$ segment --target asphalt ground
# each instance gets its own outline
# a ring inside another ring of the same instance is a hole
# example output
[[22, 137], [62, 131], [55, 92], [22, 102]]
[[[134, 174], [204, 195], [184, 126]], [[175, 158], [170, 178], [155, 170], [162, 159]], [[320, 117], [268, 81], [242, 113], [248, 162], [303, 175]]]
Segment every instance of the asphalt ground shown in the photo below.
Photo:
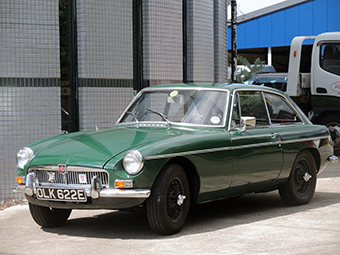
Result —
[[134, 212], [99, 210], [95, 211], [73, 211], [69, 220], [61, 227], [49, 229], [38, 226], [31, 218], [27, 205], [17, 205], [0, 211], [0, 254], [45, 254], [159, 254], [288, 254], [292, 255], [297, 254], [340, 254], [340, 162], [335, 164], [329, 164], [325, 171], [319, 175], [316, 192], [311, 202], [307, 205], [294, 207], [285, 205], [281, 200], [277, 191], [266, 193], [246, 195], [238, 199], [227, 200], [209, 203], [192, 207], [187, 222], [180, 233], [170, 236], [160, 236], [153, 233], [148, 224], [146, 214], [142, 212]]

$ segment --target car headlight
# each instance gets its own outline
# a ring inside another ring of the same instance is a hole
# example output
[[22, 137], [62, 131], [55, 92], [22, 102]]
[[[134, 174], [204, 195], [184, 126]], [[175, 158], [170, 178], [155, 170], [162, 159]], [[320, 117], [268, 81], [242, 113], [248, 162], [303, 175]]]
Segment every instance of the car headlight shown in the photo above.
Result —
[[16, 156], [17, 161], [17, 165], [20, 169], [24, 169], [24, 167], [30, 160], [34, 158], [34, 153], [32, 149], [27, 147], [23, 147], [25, 148], [20, 149]]
[[126, 153], [123, 159], [123, 165], [125, 170], [130, 174], [136, 174], [141, 171], [142, 167], [143, 169], [144, 162], [142, 154], [137, 150], [131, 150]]

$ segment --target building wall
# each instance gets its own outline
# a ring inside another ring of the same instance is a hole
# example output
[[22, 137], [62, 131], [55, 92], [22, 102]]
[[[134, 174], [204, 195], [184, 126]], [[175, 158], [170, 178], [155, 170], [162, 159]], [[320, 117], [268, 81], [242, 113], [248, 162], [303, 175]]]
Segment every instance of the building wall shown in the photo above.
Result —
[[214, 0], [214, 82], [224, 82], [228, 80], [227, 76], [228, 60], [227, 58], [228, 54], [228, 44], [227, 46], [228, 38], [228, 34], [226, 22], [227, 18], [227, 1]]
[[[0, 145], [0, 201], [22, 197], [12, 192], [16, 176], [15, 155], [20, 148], [34, 141], [61, 133], [61, 111], [59, 15], [59, 0], [0, 0]], [[78, 94], [71, 99], [79, 104], [79, 130], [112, 127], [122, 112], [134, 96], [134, 41], [133, 28], [134, 24], [133, 6], [134, 0], [76, 0], [76, 5], [77, 45], [71, 45], [72, 49], [77, 48], [76, 54], [68, 57], [76, 62], [77, 70], [72, 74], [78, 82], [63, 87], [64, 97], [72, 95], [74, 86]], [[183, 82], [184, 43], [183, 28], [183, 12], [184, 8], [182, 0], [143, 0], [142, 19], [143, 78], [146, 85], [150, 86], [167, 83]], [[187, 11], [188, 21], [186, 29], [188, 42], [187, 47], [188, 56], [187, 64], [190, 81], [199, 82], [225, 82], [227, 70], [226, 33], [226, 16], [227, 0], [194, 1], [188, 0]]]
[[[77, 24], [79, 87], [79, 118], [80, 130], [111, 127], [117, 120], [123, 109], [133, 97], [133, 29], [134, 19], [132, 15], [133, 1], [121, 0], [110, 1], [106, 0], [77, 0]], [[143, 82], [148, 86], [171, 83], [178, 83], [183, 82], [183, 0], [143, 0], [142, 5], [142, 20]], [[212, 1], [187, 1], [187, 65], [188, 81], [195, 82], [225, 82], [227, 78], [227, 54], [226, 47], [227, 41], [226, 14], [227, 2], [220, 0]]]
[[149, 81], [150, 85], [158, 85], [158, 84], [182, 82], [183, 76], [183, 43], [182, 14], [182, 0], [161, 0], [157, 1], [147, 0], [143, 2], [143, 58], [143, 78]]
[[90, 0], [78, 0], [76, 5], [77, 15], [78, 68], [79, 88], [79, 120], [80, 130], [94, 129], [95, 127], [102, 128], [107, 128], [112, 127], [124, 108], [126, 107], [133, 97], [133, 33], [132, 0], [117, 0], [113, 1], [103, 0], [94, 1]]
[[21, 195], [13, 194], [12, 190], [17, 174], [16, 170], [15, 155], [19, 149], [30, 142], [62, 133], [61, 132], [60, 96], [60, 74], [58, 0], [36, 0], [24, 1], [0, 0], [0, 7], [0, 135], [0, 201], [15, 198], [21, 198]]
[[213, 1], [189, 1], [188, 6], [188, 67], [188, 81], [198, 81], [205, 82], [214, 80], [214, 47], [211, 46], [214, 45], [214, 22], [213, 13], [214, 5]]

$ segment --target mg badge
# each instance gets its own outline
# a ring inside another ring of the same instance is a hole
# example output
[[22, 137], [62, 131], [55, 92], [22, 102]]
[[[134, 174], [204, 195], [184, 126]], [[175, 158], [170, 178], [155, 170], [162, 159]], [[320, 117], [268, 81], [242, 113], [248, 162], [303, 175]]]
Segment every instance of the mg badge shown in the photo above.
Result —
[[48, 180], [50, 183], [54, 183], [55, 181], [55, 173], [53, 172], [47, 172], [48, 176]]
[[66, 174], [67, 172], [67, 168], [66, 164], [59, 164], [58, 167], [61, 174]]

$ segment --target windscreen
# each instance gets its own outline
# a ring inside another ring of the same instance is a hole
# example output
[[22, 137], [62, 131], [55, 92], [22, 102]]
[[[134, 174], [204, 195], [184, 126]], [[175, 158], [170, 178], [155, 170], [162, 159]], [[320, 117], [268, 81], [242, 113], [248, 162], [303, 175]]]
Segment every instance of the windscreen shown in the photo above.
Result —
[[127, 111], [119, 123], [144, 122], [153, 122], [164, 121], [172, 123], [179, 123], [197, 125], [222, 126], [225, 125], [225, 119], [227, 103], [227, 97], [228, 93], [225, 91], [201, 90], [158, 90], [154, 91], [147, 91], [141, 94]]

